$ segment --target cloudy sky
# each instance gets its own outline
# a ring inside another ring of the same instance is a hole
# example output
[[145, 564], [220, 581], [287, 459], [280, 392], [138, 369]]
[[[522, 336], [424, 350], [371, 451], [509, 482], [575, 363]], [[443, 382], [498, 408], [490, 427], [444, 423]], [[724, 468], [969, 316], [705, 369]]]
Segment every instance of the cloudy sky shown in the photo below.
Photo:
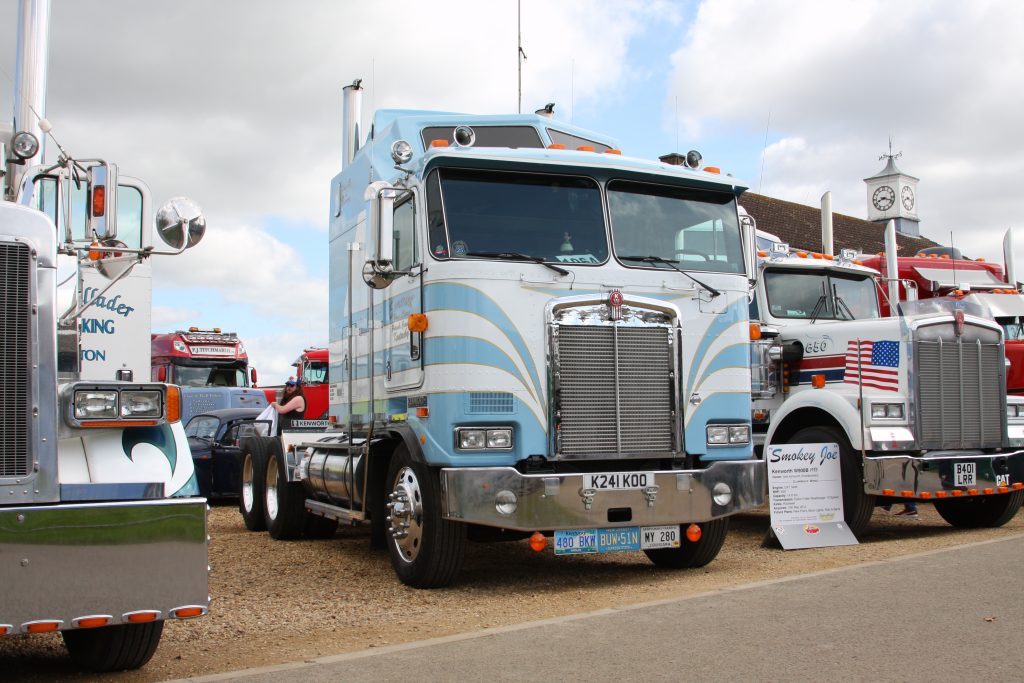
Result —
[[[502, 114], [517, 111], [516, 0], [388, 2], [229, 0], [52, 0], [48, 117], [63, 145], [79, 157], [103, 156], [149, 184], [156, 205], [175, 195], [189, 195], [204, 208], [210, 228], [204, 241], [187, 255], [155, 263], [154, 330], [163, 331], [190, 325], [215, 326], [240, 333], [265, 383], [283, 380], [302, 345], [327, 343], [326, 236], [329, 179], [340, 169], [341, 87], [362, 77], [366, 120], [374, 108], [397, 107]], [[902, 170], [921, 179], [917, 195], [922, 234], [945, 244], [952, 240], [971, 255], [999, 260], [1002, 233], [1024, 222], [1024, 40], [1024, 4], [1014, 0], [958, 2], [746, 0], [664, 1], [522, 1], [522, 111], [554, 101], [556, 117], [614, 136], [626, 154], [648, 158], [692, 147], [763, 194], [816, 206], [823, 191], [832, 190], [835, 211], [866, 218], [865, 178], [879, 171], [891, 137]], [[17, 0], [0, 0], [0, 111], [12, 109]]]

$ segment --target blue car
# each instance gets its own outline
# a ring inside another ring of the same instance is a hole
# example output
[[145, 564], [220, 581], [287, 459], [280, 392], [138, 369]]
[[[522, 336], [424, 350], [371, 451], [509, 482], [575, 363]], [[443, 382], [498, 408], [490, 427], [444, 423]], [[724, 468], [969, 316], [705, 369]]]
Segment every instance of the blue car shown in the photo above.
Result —
[[241, 453], [238, 442], [243, 437], [269, 434], [269, 422], [255, 422], [262, 410], [255, 408], [228, 408], [204, 412], [191, 418], [185, 428], [201, 495], [210, 498], [236, 497], [240, 494], [241, 478]]

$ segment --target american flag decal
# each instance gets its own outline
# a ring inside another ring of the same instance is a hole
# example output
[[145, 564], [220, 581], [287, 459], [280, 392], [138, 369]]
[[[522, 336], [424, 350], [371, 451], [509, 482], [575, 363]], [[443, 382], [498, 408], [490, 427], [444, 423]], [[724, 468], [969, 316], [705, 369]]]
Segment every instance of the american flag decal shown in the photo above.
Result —
[[899, 341], [849, 341], [847, 350], [844, 382], [891, 391], [899, 391]]

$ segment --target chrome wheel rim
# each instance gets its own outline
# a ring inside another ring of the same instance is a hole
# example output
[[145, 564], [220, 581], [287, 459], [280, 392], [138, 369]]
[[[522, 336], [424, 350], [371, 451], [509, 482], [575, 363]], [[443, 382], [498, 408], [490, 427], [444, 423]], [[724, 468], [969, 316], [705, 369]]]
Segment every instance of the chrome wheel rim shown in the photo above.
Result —
[[277, 455], [269, 457], [266, 475], [266, 494], [265, 499], [267, 516], [271, 520], [276, 520], [279, 508], [278, 504], [277, 485]]
[[243, 506], [246, 512], [252, 512], [254, 500], [253, 483], [253, 464], [251, 455], [246, 454], [243, 460], [242, 473], [241, 496]]
[[388, 513], [387, 521], [389, 536], [400, 557], [406, 562], [410, 563], [414, 561], [421, 550], [423, 530], [423, 509], [421, 488], [416, 474], [411, 467], [403, 467], [396, 477], [387, 503]]

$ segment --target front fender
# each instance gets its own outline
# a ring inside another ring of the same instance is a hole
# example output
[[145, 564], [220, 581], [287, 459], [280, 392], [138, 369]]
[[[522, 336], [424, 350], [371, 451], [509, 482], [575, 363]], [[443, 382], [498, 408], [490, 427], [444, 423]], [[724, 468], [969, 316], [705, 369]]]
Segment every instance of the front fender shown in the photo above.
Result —
[[[787, 431], [789, 420], [800, 420], [799, 411], [817, 410], [825, 413], [833, 419], [845, 433], [853, 450], [862, 450], [863, 443], [860, 412], [850, 401], [846, 395], [822, 390], [805, 390], [788, 397], [779, 409], [775, 409], [766, 438], [766, 444], [773, 443], [775, 435], [779, 430]], [[801, 422], [798, 427], [813, 426], [813, 424]]]

